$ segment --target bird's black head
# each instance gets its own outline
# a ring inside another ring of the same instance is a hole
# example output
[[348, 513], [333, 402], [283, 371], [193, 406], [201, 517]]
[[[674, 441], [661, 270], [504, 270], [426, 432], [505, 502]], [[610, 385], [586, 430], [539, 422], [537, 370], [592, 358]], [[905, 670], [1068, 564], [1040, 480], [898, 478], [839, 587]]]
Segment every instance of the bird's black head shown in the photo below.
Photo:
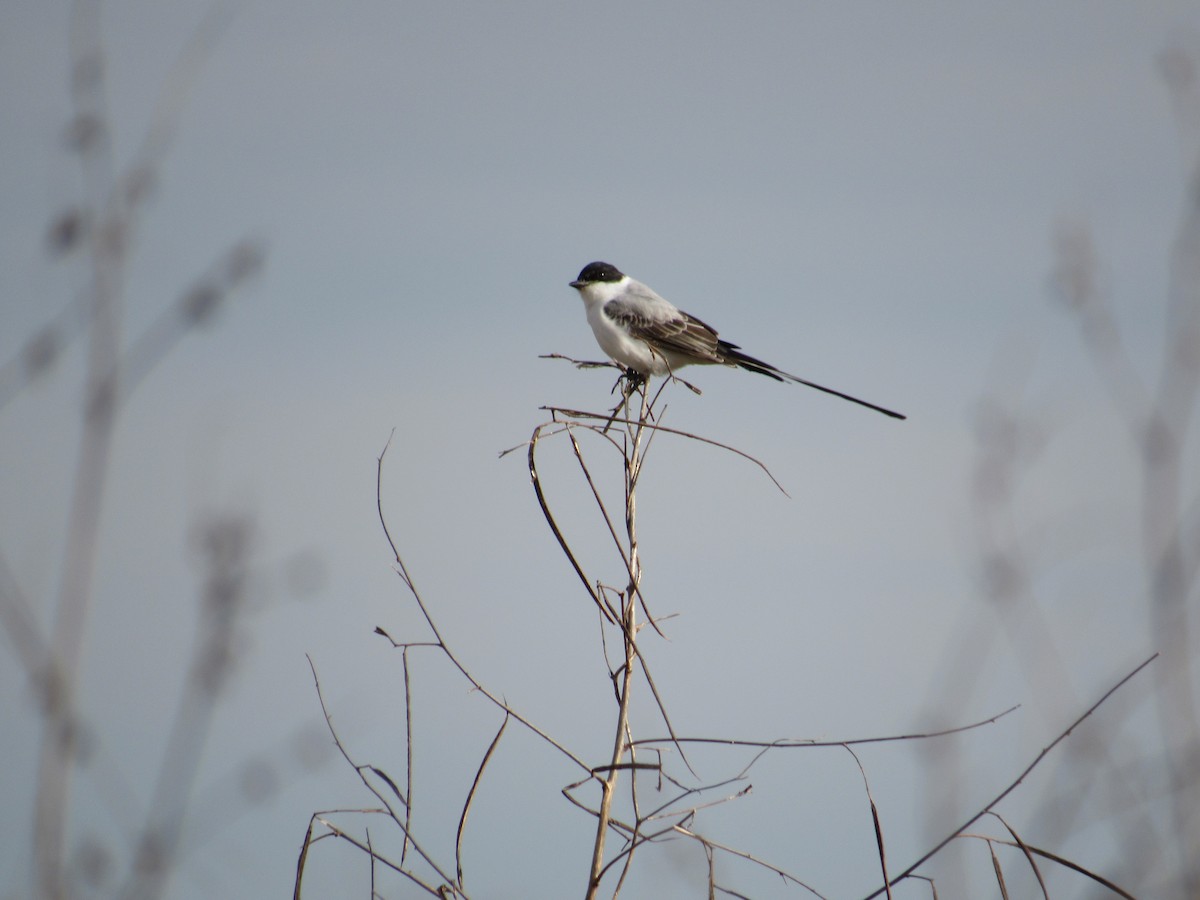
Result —
[[602, 282], [614, 283], [619, 281], [625, 276], [614, 266], [605, 262], [596, 261], [588, 264], [581, 271], [577, 280], [570, 283], [574, 287], [579, 288], [589, 283]]

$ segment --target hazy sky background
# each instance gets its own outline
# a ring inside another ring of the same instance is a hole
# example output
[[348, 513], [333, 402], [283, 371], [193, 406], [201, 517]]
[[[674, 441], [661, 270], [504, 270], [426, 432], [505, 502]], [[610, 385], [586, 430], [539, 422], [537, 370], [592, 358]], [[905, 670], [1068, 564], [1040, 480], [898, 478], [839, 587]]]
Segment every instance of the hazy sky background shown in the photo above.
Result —
[[[672, 390], [667, 424], [735, 445], [767, 463], [791, 500], [743, 459], [662, 436], [653, 446], [639, 499], [646, 594], [656, 612], [681, 615], [643, 645], [680, 733], [748, 737], [853, 737], [949, 726], [933, 709], [947, 643], [990, 620], [973, 573], [969, 496], [977, 400], [995, 390], [1037, 412], [1055, 433], [1021, 505], [1053, 538], [1045, 552], [1070, 555], [1050, 618], [1078, 704], [1039, 713], [1037, 693], [1002, 652], [985, 656], [972, 719], [1022, 702], [1025, 723], [1003, 722], [969, 744], [982, 774], [947, 829], [1003, 787], [1083, 707], [1152, 650], [1139, 604], [1132, 456], [1067, 318], [1052, 303], [1053, 232], [1061, 222], [1087, 222], [1133, 359], [1148, 379], [1156, 368], [1169, 256], [1194, 134], [1175, 118], [1156, 60], [1173, 39], [1196, 46], [1200, 17], [1193, 2], [934, 3], [278, 3], [241, 3], [197, 72], [136, 239], [126, 285], [126, 334], [133, 337], [243, 235], [266, 242], [268, 265], [207, 330], [188, 336], [128, 400], [114, 445], [84, 671], [86, 712], [135, 792], [115, 804], [88, 773], [76, 780], [73, 835], [104, 835], [119, 860], [146, 803], [192, 638], [201, 569], [192, 537], [204, 516], [246, 514], [255, 524], [253, 595], [235, 677], [213, 725], [172, 897], [280, 896], [289, 891], [309, 813], [370, 802], [340, 759], [306, 763], [320, 715], [305, 654], [311, 654], [343, 735], [360, 760], [403, 773], [401, 658], [372, 629], [425, 640], [375, 518], [375, 460], [394, 428], [382, 495], [395, 538], [447, 639], [477, 677], [587, 759], [606, 759], [613, 710], [591, 607], [540, 517], [521, 454], [496, 459], [546, 417], [541, 404], [604, 409], [612, 377], [537, 358], [547, 352], [599, 357], [570, 280], [591, 259], [609, 260], [772, 364], [910, 415], [902, 424], [818, 393], [729, 370], [691, 370], [703, 396]], [[63, 138], [70, 118], [68, 5], [16, 0], [0, 5], [0, 363], [10, 359], [87, 284], [81, 258], [51, 263], [44, 248], [48, 223], [80, 198], [79, 166]], [[878, 883], [871, 828], [856, 767], [844, 753], [768, 757], [753, 771], [754, 795], [699, 820], [713, 835], [790, 869], [831, 897], [863, 895]], [[467, 882], [483, 897], [576, 896], [585, 880], [591, 823], [558, 795], [576, 771], [511, 727], [468, 830]], [[82, 345], [0, 411], [0, 549], [46, 628], [58, 582], [81, 399]], [[464, 791], [500, 718], [432, 653], [413, 657], [423, 828], [446, 860]], [[135, 153], [172, 64], [210, 6], [129, 0], [102, 7], [112, 142], [120, 165]], [[26, 896], [38, 720], [25, 674], [9, 651], [0, 654], [0, 897]], [[875, 748], [863, 754], [898, 866], [928, 846], [912, 750]], [[545, 446], [547, 483], [595, 578], [620, 581], [563, 443]], [[644, 850], [629, 896], [697, 896], [705, 871], [694, 845]], [[309, 859], [312, 897], [367, 895], [363, 857], [327, 841]], [[254, 805], [236, 787], [245, 762], [266, 760], [281, 789]], [[1112, 848], [1099, 841], [1067, 848], [1102, 871]], [[736, 774], [746, 757], [710, 758], [705, 776]], [[594, 463], [616, 488], [619, 471], [597, 443]], [[645, 704], [636, 715], [642, 736], [662, 732]]]

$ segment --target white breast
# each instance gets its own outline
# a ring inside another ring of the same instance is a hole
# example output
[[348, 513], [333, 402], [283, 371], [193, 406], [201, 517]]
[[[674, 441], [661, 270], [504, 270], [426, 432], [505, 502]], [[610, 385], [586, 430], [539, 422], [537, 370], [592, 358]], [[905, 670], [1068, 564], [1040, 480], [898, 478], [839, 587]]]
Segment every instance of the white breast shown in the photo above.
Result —
[[623, 365], [634, 369], [645, 376], [666, 374], [667, 366], [664, 360], [651, 352], [645, 342], [631, 338], [604, 313], [603, 302], [587, 303], [587, 319], [601, 348], [610, 358]]

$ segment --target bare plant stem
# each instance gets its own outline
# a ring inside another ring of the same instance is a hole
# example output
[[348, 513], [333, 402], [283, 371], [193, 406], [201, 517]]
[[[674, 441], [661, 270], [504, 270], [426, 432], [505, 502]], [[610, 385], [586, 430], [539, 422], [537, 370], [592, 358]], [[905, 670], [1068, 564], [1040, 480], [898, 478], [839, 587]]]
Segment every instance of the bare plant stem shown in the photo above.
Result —
[[884, 893], [888, 888], [913, 875], [918, 868], [938, 853], [947, 845], [961, 836], [977, 821], [993, 811], [1000, 802], [1017, 788], [1053, 749], [1061, 743], [1115, 693], [1159, 657], [1159, 653], [1155, 653], [1119, 681], [1081, 715], [1077, 718], [1049, 744], [1048, 744], [1014, 781], [989, 803], [902, 873], [892, 878], [889, 884], [868, 895], [864, 900], [870, 900]]
[[628, 724], [632, 679], [637, 657], [636, 639], [638, 627], [636, 621], [641, 569], [636, 529], [636, 489], [642, 461], [641, 445], [644, 425], [648, 419], [649, 403], [647, 390], [644, 384], [640, 390], [641, 406], [638, 421], [629, 426], [625, 465], [625, 520], [628, 545], [629, 582], [623, 598], [622, 625], [624, 644], [624, 664], [621, 670], [621, 685], [613, 751], [608, 771], [602, 782], [602, 797], [598, 812], [596, 836], [586, 897], [591, 900], [597, 896], [604, 867], [604, 849], [610, 822], [612, 800], [615, 794], [621, 763], [630, 742]]
[[[91, 327], [89, 337], [86, 412], [76, 465], [63, 571], [52, 634], [50, 670], [44, 674], [45, 716], [40, 754], [35, 811], [34, 857], [39, 895], [48, 898], [66, 897], [66, 886], [62, 877], [71, 780], [79, 736], [75, 710], [78, 677], [97, 550], [105, 481], [115, 425], [114, 373], [119, 355], [121, 324], [120, 288], [124, 258], [116, 231], [125, 224], [111, 218], [89, 238]], [[112, 180], [111, 147], [105, 136], [107, 123], [94, 9], [88, 4], [76, 3], [71, 20], [72, 59], [75, 70], [72, 84], [82, 169], [89, 208], [103, 211]]]

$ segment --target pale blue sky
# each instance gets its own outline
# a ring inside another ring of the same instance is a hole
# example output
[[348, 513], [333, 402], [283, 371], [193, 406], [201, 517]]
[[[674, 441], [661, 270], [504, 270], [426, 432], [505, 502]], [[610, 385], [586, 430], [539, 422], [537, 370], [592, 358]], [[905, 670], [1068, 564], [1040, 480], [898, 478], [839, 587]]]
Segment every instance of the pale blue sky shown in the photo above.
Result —
[[[374, 516], [375, 459], [394, 427], [383, 495], [396, 539], [449, 639], [479, 678], [597, 764], [608, 750], [610, 698], [588, 603], [539, 516], [521, 457], [496, 453], [525, 439], [548, 403], [596, 410], [610, 403], [608, 373], [580, 373], [537, 354], [598, 355], [570, 280], [591, 259], [607, 259], [779, 367], [910, 414], [902, 424], [807, 390], [728, 370], [692, 371], [703, 397], [674, 391], [668, 422], [759, 456], [793, 495], [786, 500], [750, 464], [712, 450], [660, 438], [648, 462], [640, 510], [647, 593], [658, 613], [677, 611], [667, 644], [649, 636], [645, 646], [680, 731], [710, 735], [851, 737], [962, 723], [929, 720], [945, 643], [988, 617], [974, 581], [969, 502], [973, 409], [982, 391], [1024, 378], [1023, 394], [1057, 429], [1020, 511], [1066, 525], [1072, 566], [1050, 615], [1075, 692], [1089, 701], [1153, 649], [1121, 590], [1137, 590], [1131, 456], [1067, 320], [1049, 300], [1053, 229], [1064, 219], [1088, 222], [1135, 364], [1154, 372], [1168, 262], [1193, 135], [1176, 121], [1155, 60], [1176, 35], [1196, 47], [1200, 18], [1193, 2], [907, 3], [284, 3], [256, 0], [237, 7], [196, 76], [137, 238], [126, 289], [127, 333], [133, 336], [237, 238], [254, 235], [270, 247], [265, 271], [206, 331], [188, 337], [129, 400], [115, 442], [85, 668], [87, 710], [144, 803], [190, 637], [199, 568], [188, 540], [198, 513], [245, 512], [256, 523], [255, 596], [240, 667], [207, 746], [192, 850], [172, 881], [171, 897], [280, 896], [288, 891], [309, 812], [368, 803], [340, 761], [305, 770], [290, 756], [291, 737], [319, 720], [305, 653], [316, 661], [335, 711], [362, 759], [401, 772], [400, 661], [371, 630], [422, 636]], [[86, 284], [80, 260], [51, 263], [43, 250], [47, 223], [79, 198], [78, 164], [61, 140], [69, 118], [67, 4], [15, 0], [0, 7], [0, 363]], [[832, 753], [764, 760], [753, 797], [702, 820], [712, 834], [794, 870], [829, 896], [861, 896], [876, 884], [870, 826], [853, 762]], [[80, 398], [80, 348], [0, 412], [0, 547], [46, 626], [57, 581]], [[483, 897], [572, 896], [584, 884], [589, 824], [557, 794], [576, 774], [519, 734], [498, 757], [496, 794], [480, 800], [467, 876]], [[105, 3], [102, 13], [115, 157], [125, 164], [137, 147], [168, 72], [207, 4]], [[431, 656], [416, 669], [431, 844], [452, 849], [453, 819], [497, 717]], [[0, 898], [25, 895], [37, 720], [24, 674], [5, 643], [0, 665], [0, 797]], [[1056, 733], [1034, 690], [997, 650], [970, 710], [977, 719], [1022, 702], [1027, 720], [973, 741], [987, 787], [960, 807], [972, 811]], [[898, 864], [926, 847], [912, 750], [865, 755]], [[630, 896], [697, 896], [704, 869], [693, 847], [646, 850]], [[326, 841], [310, 861], [313, 897], [367, 895], [364, 860]], [[277, 763], [286, 789], [259, 807], [227, 787], [231, 771], [259, 755]], [[566, 521], [598, 536], [562, 445], [545, 462]], [[76, 834], [125, 828], [86, 775], [77, 781]], [[288, 569], [314, 555], [324, 575], [316, 594], [295, 597]], [[620, 579], [601, 541], [583, 539], [596, 578]], [[1102, 870], [1111, 847], [1085, 841], [1069, 849]], [[716, 777], [740, 766], [714, 758], [705, 773]]]

